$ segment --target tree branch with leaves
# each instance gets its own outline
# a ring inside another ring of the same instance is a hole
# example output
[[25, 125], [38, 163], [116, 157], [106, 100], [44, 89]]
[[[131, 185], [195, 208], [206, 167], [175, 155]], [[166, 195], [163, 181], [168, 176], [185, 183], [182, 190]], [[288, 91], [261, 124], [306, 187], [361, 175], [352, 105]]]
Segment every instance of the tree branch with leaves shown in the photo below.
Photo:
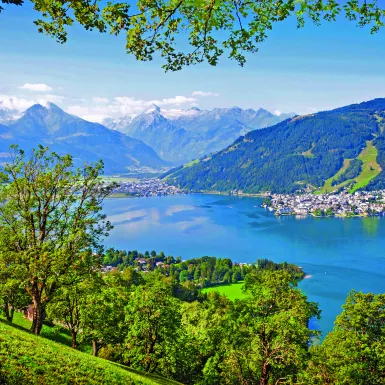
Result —
[[[100, 0], [64, 0], [60, 1], [46, 0], [31, 0], [35, 8], [43, 17], [35, 21], [39, 32], [48, 34], [61, 43], [67, 42], [67, 29], [77, 22], [87, 30], [96, 30], [102, 33], [108, 32], [113, 35], [126, 34], [126, 51], [138, 60], [145, 61], [152, 60], [156, 51], [164, 60], [163, 69], [172, 71], [179, 70], [186, 66], [205, 62], [215, 66], [224, 53], [242, 66], [246, 63], [246, 53], [257, 53], [259, 45], [267, 39], [269, 31], [278, 23], [290, 18], [296, 19], [298, 28], [303, 27], [308, 21], [319, 25], [322, 21], [336, 22], [340, 14], [360, 27], [369, 27], [371, 33], [378, 32], [385, 24], [385, 5], [382, 0], [350, 0], [346, 1], [330, 0], [260, 0], [256, 1], [242, 0], [140, 0], [134, 2], [122, 2], [110, 1], [102, 8]], [[22, 5], [24, 0], [0, 0], [7, 5]]]

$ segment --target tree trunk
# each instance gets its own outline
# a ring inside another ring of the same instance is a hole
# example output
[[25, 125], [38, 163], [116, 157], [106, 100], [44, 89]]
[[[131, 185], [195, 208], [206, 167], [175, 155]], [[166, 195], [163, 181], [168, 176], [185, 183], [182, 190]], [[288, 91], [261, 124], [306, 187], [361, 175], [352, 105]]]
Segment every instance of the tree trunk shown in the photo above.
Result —
[[260, 385], [268, 385], [270, 375], [270, 371], [269, 364], [266, 362], [264, 362], [262, 367], [260, 381]]
[[45, 316], [45, 306], [42, 304], [40, 294], [37, 285], [35, 285], [33, 289], [32, 297], [33, 301], [33, 319], [32, 323], [31, 330], [33, 334], [38, 335], [40, 334]]
[[92, 345], [93, 355], [96, 357], [97, 356], [99, 351], [99, 347], [97, 342], [96, 340], [92, 340]]
[[14, 313], [15, 309], [13, 305], [10, 306], [9, 314], [7, 318], [7, 319], [9, 322], [13, 322]]
[[72, 331], [72, 348], [76, 349], [77, 347], [77, 333], [74, 331]]
[[12, 322], [13, 321], [14, 311], [15, 310], [13, 305], [8, 303], [9, 302], [5, 302], [3, 306], [3, 308], [5, 315], [6, 319], [8, 322]]

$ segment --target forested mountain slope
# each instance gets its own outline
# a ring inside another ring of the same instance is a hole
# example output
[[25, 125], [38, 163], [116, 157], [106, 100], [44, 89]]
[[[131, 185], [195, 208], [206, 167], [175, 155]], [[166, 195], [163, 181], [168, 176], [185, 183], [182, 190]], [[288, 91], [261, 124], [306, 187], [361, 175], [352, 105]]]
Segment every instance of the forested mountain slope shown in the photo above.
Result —
[[[353, 190], [355, 182], [361, 188], [366, 187], [372, 189], [385, 188], [385, 97], [332, 110], [304, 116], [297, 116], [265, 129], [253, 131], [237, 139], [232, 145], [208, 158], [204, 158], [168, 174], [167, 179], [174, 184], [197, 191], [216, 191], [227, 192], [233, 190], [239, 190], [249, 193], [256, 193], [266, 191], [290, 193], [308, 185], [321, 189], [330, 177], [336, 188], [351, 183]], [[362, 162], [357, 170], [357, 159]], [[348, 172], [343, 169], [344, 164]]]

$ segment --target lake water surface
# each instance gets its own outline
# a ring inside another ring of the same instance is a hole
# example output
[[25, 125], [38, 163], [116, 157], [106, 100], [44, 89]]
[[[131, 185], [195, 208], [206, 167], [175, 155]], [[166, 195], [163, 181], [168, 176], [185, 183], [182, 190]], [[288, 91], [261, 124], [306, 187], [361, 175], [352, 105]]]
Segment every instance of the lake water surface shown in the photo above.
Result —
[[385, 292], [385, 218], [322, 219], [318, 218], [275, 217], [272, 213], [261, 208], [261, 200], [256, 198], [241, 198], [226, 196], [197, 194], [162, 197], [109, 199], [105, 201], [104, 210], [114, 227], [106, 241], [107, 245], [119, 249], [144, 251], [149, 250], [163, 251], [167, 255], [180, 256], [184, 259], [205, 256], [228, 257], [237, 262], [251, 263], [260, 258], [267, 258], [277, 262], [287, 261], [302, 266], [309, 278], [303, 280], [300, 286], [311, 300], [318, 302], [322, 311], [322, 318], [317, 325], [323, 332], [332, 330], [334, 318], [339, 314], [348, 293], [352, 288], [358, 291]]

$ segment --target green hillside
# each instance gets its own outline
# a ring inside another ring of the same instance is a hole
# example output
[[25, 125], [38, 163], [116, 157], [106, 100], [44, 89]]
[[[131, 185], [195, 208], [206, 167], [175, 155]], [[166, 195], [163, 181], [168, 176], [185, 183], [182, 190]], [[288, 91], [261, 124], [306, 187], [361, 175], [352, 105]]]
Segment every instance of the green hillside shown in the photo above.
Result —
[[[180, 168], [168, 173], [168, 182], [196, 191], [211, 191], [228, 192], [234, 190], [242, 191], [246, 193], [257, 193], [267, 191], [286, 193], [292, 193], [307, 184], [325, 191], [330, 191], [353, 182], [352, 192], [365, 187], [372, 189], [385, 188], [385, 136], [383, 122], [385, 115], [385, 98], [304, 116], [298, 116], [262, 130], [253, 131], [235, 141], [231, 146], [215, 154], [205, 162], [198, 162], [186, 168]], [[341, 186], [335, 185], [335, 179]]]
[[368, 141], [366, 147], [357, 158], [363, 162], [361, 172], [355, 180], [355, 184], [352, 188], [350, 192], [354, 192], [368, 185], [370, 181], [374, 179], [378, 175], [382, 172], [382, 167], [377, 163], [378, 149], [374, 146], [372, 141]]
[[99, 384], [118, 385], [134, 385], [138, 384], [151, 385], [168, 385], [179, 383], [158, 376], [137, 371], [76, 350], [56, 342], [30, 334], [20, 326], [10, 325], [4, 321], [0, 321], [0, 384], [9, 385], [29, 384], [44, 385], [84, 384], [94, 385]]
[[[351, 186], [349, 191], [352, 193], [367, 186], [373, 179], [381, 173], [382, 169], [381, 167], [377, 162], [378, 151], [372, 141], [367, 141], [366, 146], [361, 152], [356, 159], [345, 159], [342, 168], [332, 177], [325, 181], [324, 186], [316, 193], [323, 193], [336, 191], [346, 186]], [[357, 164], [357, 168], [353, 166]]]

